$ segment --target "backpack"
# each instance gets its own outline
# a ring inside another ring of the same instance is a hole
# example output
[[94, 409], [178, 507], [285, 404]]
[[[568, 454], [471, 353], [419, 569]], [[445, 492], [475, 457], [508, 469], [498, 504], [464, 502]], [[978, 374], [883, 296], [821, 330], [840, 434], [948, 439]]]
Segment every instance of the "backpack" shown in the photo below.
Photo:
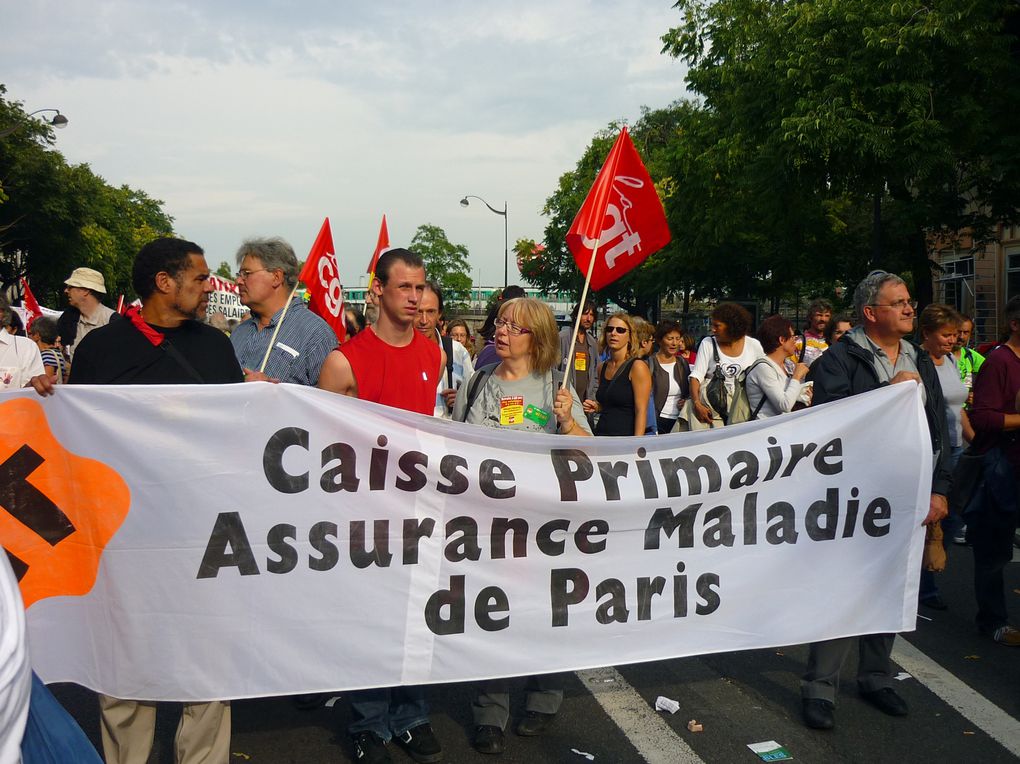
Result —
[[764, 394], [755, 409], [751, 410], [746, 388], [747, 375], [757, 366], [763, 363], [768, 363], [766, 358], [758, 358], [750, 366], [740, 372], [735, 379], [734, 392], [723, 424], [734, 424], [756, 420], [759, 413], [765, 402], [766, 398]]

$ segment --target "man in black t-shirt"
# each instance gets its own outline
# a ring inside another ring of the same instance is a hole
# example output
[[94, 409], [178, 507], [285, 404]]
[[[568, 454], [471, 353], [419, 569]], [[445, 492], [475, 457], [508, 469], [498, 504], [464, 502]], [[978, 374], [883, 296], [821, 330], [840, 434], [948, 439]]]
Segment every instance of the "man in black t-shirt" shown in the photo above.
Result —
[[[202, 248], [192, 242], [171, 238], [160, 238], [144, 246], [136, 257], [132, 275], [133, 285], [142, 302], [141, 308], [131, 308], [124, 318], [88, 333], [77, 348], [69, 382], [73, 384], [209, 384], [243, 382], [243, 375], [228, 338], [221, 332], [196, 320], [204, 316], [212, 286]], [[156, 703], [126, 700], [100, 695], [104, 756], [107, 764], [125, 764], [147, 760], [152, 746]], [[217, 762], [226, 764], [230, 756], [230, 707], [228, 702], [186, 703], [176, 738], [178, 763]], [[42, 374], [32, 379], [33, 386], [42, 396], [54, 393], [53, 380]]]

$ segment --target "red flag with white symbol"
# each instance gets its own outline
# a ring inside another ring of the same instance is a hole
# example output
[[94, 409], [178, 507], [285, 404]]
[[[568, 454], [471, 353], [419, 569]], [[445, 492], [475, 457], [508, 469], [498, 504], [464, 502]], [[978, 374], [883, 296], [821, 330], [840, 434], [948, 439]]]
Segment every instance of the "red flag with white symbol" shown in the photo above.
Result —
[[43, 315], [42, 310], [37, 300], [31, 290], [26, 277], [22, 277], [21, 282], [23, 290], [23, 306], [29, 315], [26, 328], [26, 331], [30, 330], [32, 322]]
[[312, 246], [299, 278], [306, 286], [309, 297], [309, 309], [321, 317], [332, 327], [340, 342], [344, 341], [346, 334], [343, 294], [328, 217], [326, 218]]
[[648, 257], [669, 243], [671, 238], [662, 204], [646, 169], [625, 127], [615, 142], [586, 199], [566, 236], [566, 241], [580, 271], [587, 274], [594, 254], [595, 259], [591, 272], [591, 289], [600, 290], [636, 267]]

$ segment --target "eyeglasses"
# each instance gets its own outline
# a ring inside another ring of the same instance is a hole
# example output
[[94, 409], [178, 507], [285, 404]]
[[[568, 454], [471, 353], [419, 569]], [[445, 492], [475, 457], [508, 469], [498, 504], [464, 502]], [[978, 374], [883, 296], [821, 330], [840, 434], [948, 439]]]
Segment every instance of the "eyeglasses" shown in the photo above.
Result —
[[251, 275], [255, 273], [267, 271], [270, 269], [261, 269], [250, 270], [246, 269], [240, 269], [235, 276], [235, 280], [247, 279]]
[[605, 329], [606, 333], [615, 333], [624, 334], [629, 331], [628, 327], [624, 326], [607, 326]]
[[494, 323], [496, 328], [505, 328], [510, 335], [517, 336], [527, 334], [531, 334], [532, 330], [516, 324], [504, 319], [496, 319]]
[[918, 302], [914, 300], [903, 300], [901, 299], [888, 304], [871, 304], [872, 307], [886, 307], [901, 311], [908, 306], [913, 310], [917, 310]]

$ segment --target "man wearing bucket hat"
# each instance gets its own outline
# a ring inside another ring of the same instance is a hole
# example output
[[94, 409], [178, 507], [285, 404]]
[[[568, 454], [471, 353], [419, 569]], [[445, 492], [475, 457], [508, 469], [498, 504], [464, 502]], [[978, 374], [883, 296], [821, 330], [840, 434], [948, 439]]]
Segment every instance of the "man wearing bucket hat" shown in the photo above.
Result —
[[69, 278], [64, 282], [70, 308], [64, 311], [58, 322], [58, 328], [62, 344], [72, 358], [75, 349], [83, 338], [92, 330], [108, 324], [111, 319], [120, 316], [100, 301], [107, 293], [104, 277], [100, 272], [90, 268], [82, 267], [75, 269]]

